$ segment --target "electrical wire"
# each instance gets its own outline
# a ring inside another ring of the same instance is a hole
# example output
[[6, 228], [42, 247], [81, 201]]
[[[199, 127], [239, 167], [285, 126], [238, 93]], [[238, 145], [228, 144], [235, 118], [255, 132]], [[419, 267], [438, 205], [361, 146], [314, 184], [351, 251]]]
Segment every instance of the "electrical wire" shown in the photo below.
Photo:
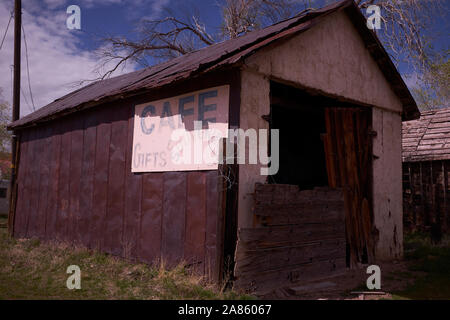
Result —
[[11, 13], [6, 29], [0, 45], [0, 51], [2, 47], [8, 31], [10, 23], [13, 17], [13, 13], [11, 11]]
[[14, 77], [14, 65], [10, 65], [11, 75], [11, 101], [13, 101], [14, 95], [13, 91]]
[[24, 99], [27, 105], [29, 110], [31, 111], [29, 112], [33, 112], [33, 110], [29, 103], [24, 91], [22, 87], [21, 86], [21, 90], [22, 96]]
[[32, 92], [31, 85], [29, 68], [29, 64], [28, 49], [25, 32], [23, 25], [22, 23], [22, 28], [24, 41], [25, 45], [25, 50], [26, 56], [27, 68], [28, 86], [31, 99], [32, 106], [34, 111], [36, 110]]

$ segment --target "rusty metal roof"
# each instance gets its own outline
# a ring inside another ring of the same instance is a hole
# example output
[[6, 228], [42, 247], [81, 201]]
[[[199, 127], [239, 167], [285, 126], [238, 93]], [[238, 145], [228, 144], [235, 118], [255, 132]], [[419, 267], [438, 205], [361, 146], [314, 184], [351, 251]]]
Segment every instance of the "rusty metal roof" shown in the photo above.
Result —
[[423, 112], [420, 119], [416, 120], [403, 122], [402, 133], [402, 148], [403, 146], [402, 157], [404, 162], [439, 160], [443, 160], [450, 159], [450, 107], [436, 110]]
[[380, 67], [393, 89], [402, 101], [404, 108], [403, 119], [414, 119], [420, 116], [415, 102], [397, 70], [374, 33], [366, 27], [366, 20], [352, 0], [345, 0], [327, 6], [317, 10], [310, 11], [260, 30], [201, 49], [154, 66], [119, 76], [95, 82], [68, 94], [24, 117], [10, 124], [8, 129], [18, 129], [47, 121], [118, 98], [122, 98], [139, 94], [146, 90], [158, 88], [197, 75], [209, 72], [227, 66], [233, 66], [258, 50], [279, 39], [308, 30], [328, 15], [339, 10], [345, 10], [362, 37], [368, 49]]

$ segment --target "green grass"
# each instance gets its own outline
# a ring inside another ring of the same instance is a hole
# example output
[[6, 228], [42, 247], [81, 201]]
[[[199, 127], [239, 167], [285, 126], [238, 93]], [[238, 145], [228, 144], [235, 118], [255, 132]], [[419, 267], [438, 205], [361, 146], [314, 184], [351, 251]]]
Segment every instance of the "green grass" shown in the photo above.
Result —
[[424, 275], [415, 278], [413, 283], [404, 289], [393, 294], [393, 299], [413, 299], [417, 300], [436, 299], [440, 299], [450, 300], [450, 250], [449, 239], [444, 239], [440, 246], [432, 245], [428, 237], [422, 234], [411, 234], [405, 236], [405, 240], [404, 244], [405, 252], [404, 256], [408, 264], [409, 272], [404, 272], [403, 276], [406, 278], [411, 277], [414, 272], [418, 272]]
[[[0, 299], [256, 299], [252, 296], [245, 295], [229, 290], [223, 292], [200, 276], [195, 275], [182, 265], [170, 270], [138, 263], [132, 263], [125, 260], [99, 252], [65, 244], [43, 243], [36, 239], [24, 240], [10, 239], [5, 228], [0, 228]], [[432, 245], [424, 234], [411, 234], [406, 236], [404, 241], [406, 270], [383, 276], [387, 280], [414, 280], [405, 288], [392, 292], [392, 299], [450, 299], [450, 238], [444, 239], [440, 246]], [[81, 272], [81, 290], [68, 290], [65, 282], [69, 276], [66, 272], [68, 265], [79, 265]], [[0, 224], [7, 222], [6, 218], [0, 218]]]
[[[135, 264], [119, 258], [98, 252], [64, 244], [42, 243], [38, 240], [18, 240], [9, 238], [6, 228], [0, 228], [0, 299], [251, 299], [255, 297], [239, 294], [230, 290], [222, 292], [215, 286], [199, 276], [194, 275], [182, 265], [170, 270], [166, 270], [162, 267], [154, 267], [144, 264]], [[66, 281], [69, 276], [66, 272], [68, 265], [78, 265], [81, 270], [81, 290], [69, 290], [66, 286]]]

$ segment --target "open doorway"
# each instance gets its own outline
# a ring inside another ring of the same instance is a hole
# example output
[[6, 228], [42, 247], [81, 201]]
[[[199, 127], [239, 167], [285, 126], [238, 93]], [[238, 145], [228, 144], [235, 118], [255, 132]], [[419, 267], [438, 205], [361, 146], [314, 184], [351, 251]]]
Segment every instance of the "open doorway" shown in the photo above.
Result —
[[374, 240], [377, 236], [373, 225], [372, 202], [372, 138], [374, 134], [371, 129], [372, 118], [371, 108], [358, 106], [320, 95], [314, 95], [300, 89], [275, 82], [271, 82], [271, 112], [269, 117], [270, 129], [280, 129], [280, 168], [276, 175], [267, 179], [270, 184], [279, 184], [296, 185], [301, 190], [310, 190], [320, 187], [325, 187], [343, 190], [345, 206], [345, 222], [347, 246], [347, 265], [352, 266], [373, 261], [374, 253]]
[[311, 97], [301, 92], [290, 87], [274, 84], [271, 91], [272, 95], [271, 112], [271, 129], [280, 129], [280, 165], [278, 173], [270, 178], [270, 183], [297, 185], [301, 191], [329, 185], [328, 184], [325, 152], [323, 147], [322, 136], [326, 131], [325, 122], [325, 111], [324, 107], [317, 106]]

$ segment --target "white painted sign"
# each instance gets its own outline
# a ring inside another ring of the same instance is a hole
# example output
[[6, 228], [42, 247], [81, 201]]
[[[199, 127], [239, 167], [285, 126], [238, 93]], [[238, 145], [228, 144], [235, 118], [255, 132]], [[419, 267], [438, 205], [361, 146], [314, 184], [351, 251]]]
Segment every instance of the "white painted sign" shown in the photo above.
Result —
[[220, 139], [227, 136], [228, 128], [229, 86], [227, 85], [198, 91], [183, 95], [142, 104], [135, 106], [132, 166], [132, 172], [154, 172], [200, 170], [213, 170], [218, 168]]

